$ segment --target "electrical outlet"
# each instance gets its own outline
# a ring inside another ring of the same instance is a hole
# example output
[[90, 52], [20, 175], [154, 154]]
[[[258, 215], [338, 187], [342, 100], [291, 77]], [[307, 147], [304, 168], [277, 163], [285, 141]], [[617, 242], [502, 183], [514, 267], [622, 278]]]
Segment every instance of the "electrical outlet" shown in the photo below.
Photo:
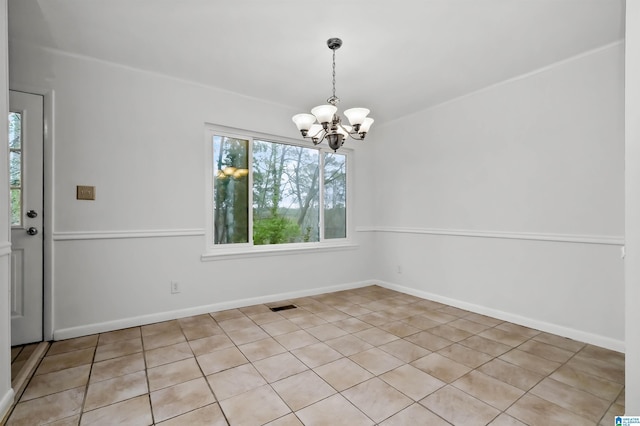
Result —
[[171, 294], [176, 294], [181, 292], [180, 285], [179, 283], [175, 281], [171, 281], [171, 286], [170, 288]]

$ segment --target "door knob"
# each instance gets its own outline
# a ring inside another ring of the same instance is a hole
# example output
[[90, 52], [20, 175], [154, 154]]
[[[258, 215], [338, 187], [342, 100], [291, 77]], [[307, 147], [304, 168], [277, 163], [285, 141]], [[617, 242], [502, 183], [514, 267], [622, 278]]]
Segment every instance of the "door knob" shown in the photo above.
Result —
[[34, 236], [34, 235], [38, 234], [38, 232], [37, 228], [33, 227], [29, 227], [31, 228], [28, 228], [27, 232], [30, 236]]
[[38, 214], [37, 213], [35, 210], [30, 210], [25, 214], [30, 218], [36, 218]]

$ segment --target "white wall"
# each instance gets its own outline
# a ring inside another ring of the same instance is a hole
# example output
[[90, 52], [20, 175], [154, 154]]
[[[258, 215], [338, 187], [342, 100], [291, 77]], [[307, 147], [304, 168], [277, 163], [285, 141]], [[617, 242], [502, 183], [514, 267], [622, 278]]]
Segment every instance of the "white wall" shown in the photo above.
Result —
[[[11, 45], [11, 87], [54, 95], [53, 175], [53, 262], [51, 274], [55, 338], [63, 338], [240, 303], [250, 299], [380, 279], [399, 288], [620, 350], [624, 340], [624, 291], [622, 263], [619, 250], [623, 240], [623, 45], [616, 44], [506, 83], [473, 94], [376, 129], [369, 141], [356, 146], [356, 205], [359, 249], [342, 251], [209, 262], [199, 261], [204, 247], [204, 226], [204, 121], [296, 138], [288, 108], [153, 74], [22, 45]], [[75, 201], [75, 185], [96, 185], [96, 202]], [[184, 289], [180, 295], [169, 295], [169, 281], [180, 281]], [[138, 238], [140, 232], [151, 232], [155, 238]]]
[[[298, 137], [290, 118], [294, 112], [283, 107], [166, 77], [84, 58], [68, 56], [23, 45], [11, 44], [11, 87], [43, 93], [53, 93], [54, 104], [53, 169], [53, 260], [52, 283], [54, 338], [63, 338], [147, 322], [244, 303], [249, 299], [290, 293], [301, 294], [325, 287], [358, 284], [365, 278], [373, 278], [367, 271], [371, 235], [356, 234], [360, 248], [325, 252], [203, 262], [205, 217], [204, 123], [209, 122], [277, 135]], [[366, 180], [368, 161], [362, 161], [356, 145], [350, 145], [356, 148], [356, 192]], [[75, 201], [75, 186], [96, 185], [96, 201]], [[170, 280], [179, 281], [183, 290], [179, 295], [170, 295]], [[366, 220], [368, 208], [356, 208], [366, 214], [354, 218], [354, 226]], [[355, 197], [359, 206], [367, 197]], [[139, 238], [141, 233], [152, 234], [150, 238]]]
[[625, 259], [626, 304], [626, 371], [625, 407], [627, 414], [636, 415], [640, 414], [640, 310], [637, 306], [640, 302], [640, 77], [640, 18], [640, 1], [626, 1], [626, 38], [625, 42], [626, 88], [625, 92], [626, 112], [626, 176], [625, 210], [626, 228], [626, 243], [627, 255]]
[[[7, 120], [0, 120], [0, 171], [0, 198], [1, 202], [0, 215], [0, 421], [13, 401], [13, 392], [11, 388], [10, 327], [9, 287], [10, 275], [9, 263], [10, 255], [9, 219], [8, 143], [7, 139], [8, 133]], [[8, 99], [7, 36], [7, 0], [0, 0], [0, 116], [6, 117], [8, 113]]]
[[376, 129], [378, 141], [374, 169], [385, 171], [377, 174], [377, 225], [379, 278], [414, 292], [526, 324], [620, 350], [624, 347], [624, 279], [620, 250], [624, 234], [624, 44], [618, 43], [413, 115]]

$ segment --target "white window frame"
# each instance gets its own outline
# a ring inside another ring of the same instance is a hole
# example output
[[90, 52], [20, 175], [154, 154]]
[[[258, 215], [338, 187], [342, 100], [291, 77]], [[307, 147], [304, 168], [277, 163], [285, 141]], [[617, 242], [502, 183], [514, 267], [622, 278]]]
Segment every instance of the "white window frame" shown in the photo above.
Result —
[[[326, 144], [314, 146], [307, 141], [232, 128], [215, 124], [205, 123], [204, 141], [205, 159], [205, 251], [201, 257], [202, 261], [289, 254], [322, 251], [330, 251], [344, 249], [354, 249], [358, 247], [353, 238], [354, 232], [352, 228], [353, 203], [353, 150], [342, 147], [339, 153], [346, 156], [346, 188], [347, 192], [346, 203], [346, 238], [324, 239], [324, 153], [334, 153]], [[319, 231], [320, 241], [316, 242], [290, 243], [281, 244], [253, 245], [253, 140], [285, 144], [319, 150], [320, 174], [319, 179], [321, 183], [319, 193]], [[213, 136], [225, 136], [249, 141], [248, 153], [249, 171], [249, 198], [248, 202], [249, 214], [249, 242], [245, 243], [223, 244], [214, 244], [214, 205], [213, 200], [214, 186]]]

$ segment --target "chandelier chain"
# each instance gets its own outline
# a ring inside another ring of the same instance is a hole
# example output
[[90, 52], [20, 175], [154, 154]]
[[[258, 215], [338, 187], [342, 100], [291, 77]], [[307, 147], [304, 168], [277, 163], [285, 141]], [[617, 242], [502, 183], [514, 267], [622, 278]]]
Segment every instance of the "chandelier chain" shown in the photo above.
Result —
[[335, 50], [333, 50], [333, 66], [332, 64], [333, 72], [332, 74], [333, 78], [332, 84], [333, 90], [333, 97], [335, 100], [336, 96], [336, 91], [335, 87], [336, 81], [336, 76], [335, 57]]

